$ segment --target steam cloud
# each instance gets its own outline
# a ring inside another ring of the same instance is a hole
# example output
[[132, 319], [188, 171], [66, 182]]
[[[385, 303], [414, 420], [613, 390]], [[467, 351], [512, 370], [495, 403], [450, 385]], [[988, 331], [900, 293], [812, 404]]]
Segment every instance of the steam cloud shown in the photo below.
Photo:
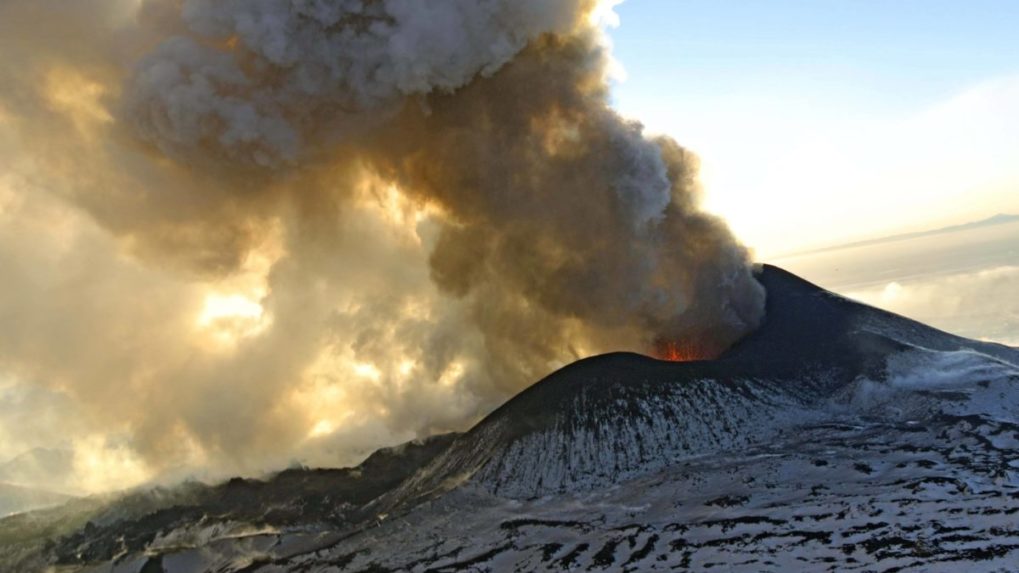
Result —
[[721, 221], [698, 210], [697, 159], [669, 138], [648, 139], [638, 124], [620, 118], [607, 104], [607, 55], [593, 0], [98, 0], [86, 4], [47, 0], [12, 0], [0, 5], [0, 151], [11, 161], [0, 165], [0, 262], [8, 280], [0, 296], [0, 350], [0, 370], [18, 384], [43, 387], [74, 399], [76, 431], [103, 437], [99, 450], [119, 452], [150, 473], [184, 463], [230, 472], [259, 470], [295, 456], [333, 466], [361, 450], [421, 434], [462, 427], [551, 369], [586, 354], [624, 349], [646, 352], [660, 341], [681, 341], [708, 354], [722, 350], [760, 322], [765, 294], [751, 276], [747, 254]]

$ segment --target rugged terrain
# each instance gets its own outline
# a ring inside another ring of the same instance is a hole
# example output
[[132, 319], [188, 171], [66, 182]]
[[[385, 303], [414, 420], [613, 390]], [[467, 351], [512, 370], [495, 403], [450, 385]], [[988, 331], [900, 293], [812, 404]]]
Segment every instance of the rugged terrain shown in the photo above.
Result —
[[160, 493], [141, 492], [114, 502], [80, 501], [78, 511], [66, 508], [0, 520], [0, 547], [9, 566], [116, 572], [255, 571], [348, 571], [721, 570], [1008, 571], [1019, 565], [1019, 350], [961, 338], [840, 297], [776, 268], [765, 266], [757, 275], [769, 294], [765, 325], [716, 360], [672, 364], [633, 354], [607, 354], [571, 364], [524, 391], [463, 435], [443, 437], [388, 453], [390, 463], [349, 470], [296, 470], [265, 482], [232, 481], [214, 488], [195, 484]]

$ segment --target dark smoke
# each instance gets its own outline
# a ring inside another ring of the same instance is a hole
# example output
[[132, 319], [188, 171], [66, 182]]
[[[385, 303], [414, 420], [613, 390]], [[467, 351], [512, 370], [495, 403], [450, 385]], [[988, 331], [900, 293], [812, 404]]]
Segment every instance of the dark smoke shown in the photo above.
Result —
[[[715, 355], [759, 323], [765, 294], [751, 276], [748, 254], [719, 219], [700, 211], [696, 158], [669, 138], [646, 138], [640, 125], [620, 118], [608, 105], [607, 54], [591, 0], [549, 2], [542, 0], [147, 0], [139, 5], [107, 0], [85, 11], [54, 0], [17, 0], [0, 7], [1, 29], [13, 47], [3, 58], [0, 120], [31, 165], [3, 168], [47, 193], [46, 209], [67, 210], [90, 239], [77, 246], [103, 263], [83, 270], [76, 280], [111, 292], [110, 310], [94, 315], [74, 306], [89, 301], [87, 290], [65, 292], [68, 319], [83, 331], [49, 341], [47, 328], [6, 327], [25, 344], [0, 351], [0, 367], [31, 383], [60, 387], [94, 413], [114, 402], [125, 411], [121, 416], [92, 415], [95, 432], [120, 432], [153, 470], [183, 458], [231, 471], [263, 467], [302, 450], [320, 462], [326, 455], [437, 430], [461, 427], [554, 367], [584, 355], [622, 349], [650, 352], [665, 339]], [[256, 293], [265, 315], [259, 324], [225, 322], [231, 347], [224, 352], [201, 351], [191, 321], [207, 288]], [[84, 28], [75, 42], [45, 43], [17, 29], [30, 22], [46, 22], [53, 30]], [[52, 103], [61, 89], [95, 89], [94, 108]], [[166, 290], [161, 307], [138, 288]], [[126, 339], [146, 350], [141, 355], [124, 349]]]

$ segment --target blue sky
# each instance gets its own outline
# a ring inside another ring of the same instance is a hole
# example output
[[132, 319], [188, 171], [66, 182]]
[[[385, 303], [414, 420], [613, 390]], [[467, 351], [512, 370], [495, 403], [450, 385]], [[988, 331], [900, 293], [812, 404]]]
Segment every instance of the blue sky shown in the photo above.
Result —
[[631, 98], [655, 92], [650, 83], [694, 99], [734, 92], [761, 89], [768, 93], [799, 92], [826, 98], [831, 105], [863, 105], [877, 113], [933, 102], [984, 78], [1019, 69], [1019, 2], [922, 0], [854, 1], [779, 0], [764, 2], [721, 0], [629, 0], [616, 9], [624, 24], [613, 32], [617, 57], [624, 62], [632, 80], [618, 90], [621, 98]]
[[735, 229], [762, 252], [771, 253], [902, 230], [929, 227], [1019, 208], [1019, 168], [1011, 165], [1019, 153], [1019, 95], [1019, 1], [840, 1], [628, 0], [616, 8], [621, 24], [611, 32], [615, 56], [627, 74], [614, 88], [614, 103], [621, 112], [644, 122], [652, 132], [666, 132], [702, 155], [708, 208], [729, 217]]

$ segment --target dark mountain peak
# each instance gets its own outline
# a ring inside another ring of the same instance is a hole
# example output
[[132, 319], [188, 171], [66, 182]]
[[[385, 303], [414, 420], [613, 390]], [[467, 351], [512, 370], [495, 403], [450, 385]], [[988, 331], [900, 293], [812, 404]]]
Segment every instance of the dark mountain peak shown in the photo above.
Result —
[[831, 292], [783, 269], [770, 265], [761, 265], [755, 275], [767, 291], [766, 314], [762, 324], [720, 357], [719, 361], [737, 364], [737, 369], [764, 374], [789, 374], [808, 366], [842, 370], [854, 377], [860, 374], [877, 375], [889, 354], [914, 346], [943, 351], [970, 349], [1016, 363], [1016, 351], [1002, 345], [971, 340], [947, 333], [914, 320], [852, 300]]
[[773, 287], [781, 288], [783, 294], [794, 294], [798, 291], [804, 293], [823, 291], [827, 292], [821, 287], [803, 278], [780, 267], [766, 263], [758, 264], [754, 274], [755, 278], [764, 286], [766, 290]]
[[516, 396], [454, 442], [450, 448], [400, 489], [389, 501], [399, 502], [443, 491], [466, 480], [500, 495], [531, 497], [615, 481], [673, 463], [676, 459], [740, 446], [775, 435], [795, 421], [818, 415], [818, 404], [833, 397], [860, 378], [879, 380], [886, 376], [889, 357], [915, 349], [940, 351], [973, 350], [1019, 366], [1019, 353], [1007, 347], [964, 339], [897, 315], [844, 298], [778, 267], [762, 264], [755, 274], [767, 291], [766, 316], [761, 326], [715, 360], [671, 363], [632, 353], [612, 353], [580, 360], [553, 373]]

